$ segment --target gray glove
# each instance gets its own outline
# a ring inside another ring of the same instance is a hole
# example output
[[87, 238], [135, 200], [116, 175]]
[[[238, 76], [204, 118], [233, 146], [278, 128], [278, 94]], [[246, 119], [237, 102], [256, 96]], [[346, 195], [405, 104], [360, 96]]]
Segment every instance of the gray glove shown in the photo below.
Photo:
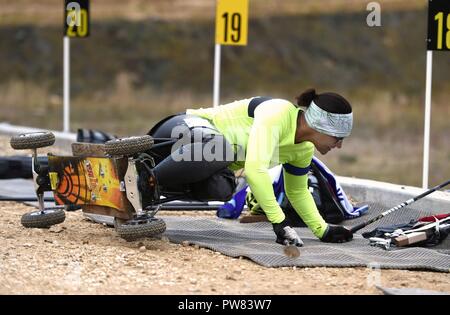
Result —
[[303, 242], [300, 238], [297, 233], [293, 228], [288, 225], [286, 220], [285, 220], [280, 223], [274, 223], [273, 225], [273, 229], [277, 237], [276, 242], [283, 245], [293, 245], [301, 247], [304, 243]]

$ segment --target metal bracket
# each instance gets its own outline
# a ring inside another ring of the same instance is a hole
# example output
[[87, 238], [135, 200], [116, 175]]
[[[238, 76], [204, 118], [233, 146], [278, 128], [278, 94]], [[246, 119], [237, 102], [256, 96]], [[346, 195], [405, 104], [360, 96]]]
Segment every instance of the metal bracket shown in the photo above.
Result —
[[143, 213], [142, 198], [141, 194], [138, 188], [138, 178], [139, 176], [136, 167], [135, 160], [129, 157], [128, 162], [128, 166], [125, 175], [124, 179], [127, 199], [128, 199], [134, 208], [137, 214], [139, 215]]
[[390, 249], [391, 245], [391, 238], [387, 239], [375, 237], [371, 237], [370, 239], [369, 237], [370, 245], [372, 246], [376, 246], [384, 248], [386, 250]]
[[44, 196], [44, 192], [41, 186], [42, 185], [38, 183], [38, 179], [39, 175], [36, 170], [38, 166], [38, 162], [37, 149], [33, 149], [32, 158], [32, 169], [33, 181], [38, 201], [39, 209], [40, 211], [44, 211], [45, 209]]
[[36, 171], [37, 164], [38, 162], [37, 155], [35, 150], [33, 150], [32, 163], [32, 172], [34, 187], [37, 194], [39, 194], [38, 193], [40, 186], [37, 182], [37, 177], [39, 176], [37, 172]]
[[160, 210], [162, 206], [160, 203], [159, 205], [155, 205], [157, 206], [152, 210], [147, 210], [146, 208], [147, 214], [150, 217], [154, 217], [159, 210]]

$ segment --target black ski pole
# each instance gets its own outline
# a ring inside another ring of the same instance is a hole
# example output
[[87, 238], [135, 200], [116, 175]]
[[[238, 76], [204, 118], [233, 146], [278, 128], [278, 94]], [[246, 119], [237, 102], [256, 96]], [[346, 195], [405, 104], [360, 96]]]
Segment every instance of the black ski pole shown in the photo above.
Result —
[[371, 219], [365, 222], [363, 222], [355, 226], [350, 228], [350, 232], [354, 233], [359, 230], [374, 222], [379, 220], [385, 216], [412, 203], [444, 187], [449, 184], [450, 184], [450, 180], [447, 180], [447, 181], [428, 190], [421, 194], [402, 203], [390, 209]]
[[[183, 211], [181, 210], [190, 211], [214, 211], [219, 209], [220, 205], [209, 205], [208, 203], [194, 202], [179, 202], [175, 204], [166, 203], [168, 204], [162, 204], [160, 210], [173, 211]], [[4, 196], [0, 195], [0, 201], [28, 202], [36, 202], [38, 201], [36, 197], [16, 197]], [[54, 197], [49, 196], [48, 198], [47, 196], [43, 198], [45, 202], [53, 202], [55, 201]], [[77, 205], [66, 205], [72, 207], [77, 207]]]
[[[39, 200], [35, 197], [16, 197], [4, 196], [0, 195], [0, 201], [6, 201], [25, 202], [36, 202]], [[47, 202], [53, 202], [56, 200], [52, 197], [44, 197], [44, 201]]]

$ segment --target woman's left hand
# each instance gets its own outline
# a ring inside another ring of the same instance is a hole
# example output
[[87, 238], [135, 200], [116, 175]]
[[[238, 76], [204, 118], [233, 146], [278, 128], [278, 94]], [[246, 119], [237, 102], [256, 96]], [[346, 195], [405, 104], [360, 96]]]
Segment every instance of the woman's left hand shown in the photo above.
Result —
[[321, 239], [321, 241], [325, 242], [336, 243], [340, 243], [347, 242], [353, 239], [353, 234], [350, 230], [350, 229], [344, 226], [337, 225], [333, 225], [329, 224], [326, 231]]

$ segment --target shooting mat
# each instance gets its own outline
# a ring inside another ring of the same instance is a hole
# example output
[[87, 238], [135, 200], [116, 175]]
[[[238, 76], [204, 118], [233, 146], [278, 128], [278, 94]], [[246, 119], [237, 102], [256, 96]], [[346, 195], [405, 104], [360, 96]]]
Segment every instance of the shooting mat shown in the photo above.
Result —
[[[303, 267], [364, 267], [390, 269], [428, 270], [443, 272], [450, 272], [450, 242], [449, 238], [439, 245], [431, 248], [412, 247], [387, 250], [369, 245], [369, 241], [361, 236], [361, 232], [369, 231], [378, 226], [396, 224], [408, 222], [412, 219], [439, 212], [433, 211], [419, 211], [405, 208], [393, 213], [374, 224], [359, 231], [354, 236], [354, 240], [348, 243], [334, 244], [320, 242], [308, 228], [295, 228], [304, 243], [298, 258], [289, 258], [283, 254], [283, 246], [275, 243], [275, 237], [270, 223], [264, 222], [242, 224], [235, 220], [206, 217], [181, 217], [169, 216], [161, 217], [167, 222], [167, 229], [165, 234], [171, 242], [180, 243], [184, 241], [219, 252], [230, 257], [236, 257], [243, 256], [261, 265], [268, 267], [294, 266]], [[389, 208], [379, 203], [370, 203], [369, 213], [362, 217], [344, 222], [345, 225], [354, 225], [380, 213]]]

